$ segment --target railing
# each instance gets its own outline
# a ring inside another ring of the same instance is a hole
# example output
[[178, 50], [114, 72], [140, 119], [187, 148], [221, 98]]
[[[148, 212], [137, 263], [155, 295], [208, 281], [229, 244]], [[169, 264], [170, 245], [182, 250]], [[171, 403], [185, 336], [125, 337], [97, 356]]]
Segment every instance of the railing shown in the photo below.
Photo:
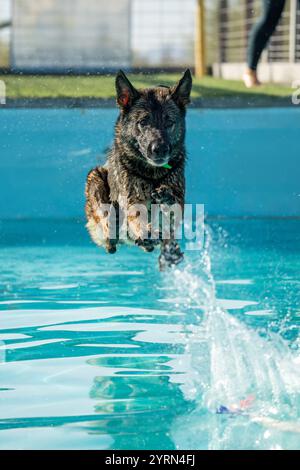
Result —
[[[206, 30], [207, 28], [207, 42], [209, 45], [209, 64], [216, 63], [240, 63], [246, 61], [248, 39], [252, 28], [257, 21], [261, 13], [262, 7], [262, 0], [240, 0], [239, 2], [232, 0], [220, 0], [217, 2], [206, 2], [207, 10], [210, 11], [210, 15], [207, 19]], [[294, 63], [300, 61], [300, 6], [298, 0], [287, 0], [283, 14], [274, 34], [271, 39], [267, 49], [263, 56], [263, 61], [268, 62], [289, 62]]]
[[9, 57], [10, 51], [10, 44], [11, 22], [11, 5], [10, 1], [6, 1], [6, 2], [2, 0], [0, 3], [0, 67], [7, 67], [10, 61]]

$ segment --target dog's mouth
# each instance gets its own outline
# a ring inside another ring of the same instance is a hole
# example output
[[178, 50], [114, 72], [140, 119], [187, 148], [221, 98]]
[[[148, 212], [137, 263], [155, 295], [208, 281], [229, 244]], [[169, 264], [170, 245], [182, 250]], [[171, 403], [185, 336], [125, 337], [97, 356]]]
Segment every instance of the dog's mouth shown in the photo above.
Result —
[[169, 144], [166, 144], [158, 146], [152, 145], [150, 151], [148, 150], [146, 157], [149, 164], [155, 167], [161, 167], [167, 164], [168, 164], [169, 161], [171, 157], [171, 145]]
[[161, 157], [155, 156], [151, 157], [147, 157], [147, 161], [151, 166], [158, 167], [162, 167], [168, 163], [170, 159], [170, 155], [166, 155]]

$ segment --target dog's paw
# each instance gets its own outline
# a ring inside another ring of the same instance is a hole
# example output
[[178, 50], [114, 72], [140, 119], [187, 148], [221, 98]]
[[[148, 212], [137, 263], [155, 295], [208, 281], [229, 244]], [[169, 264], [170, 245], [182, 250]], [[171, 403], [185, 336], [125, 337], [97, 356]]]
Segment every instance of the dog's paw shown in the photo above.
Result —
[[149, 239], [140, 239], [140, 238], [135, 241], [135, 244], [146, 252], [148, 252], [148, 253], [153, 251], [155, 247], [155, 243], [153, 240]]
[[116, 253], [117, 249], [117, 242], [114, 240], [106, 240], [105, 247], [107, 253], [112, 254]]
[[163, 245], [161, 253], [159, 257], [159, 266], [161, 271], [163, 271], [168, 267], [176, 266], [177, 265], [183, 261], [184, 255], [180, 248], [179, 244], [178, 243], [174, 241], [170, 241], [170, 242]]
[[157, 245], [160, 244], [159, 235], [159, 231], [155, 231], [152, 227], [150, 223], [146, 225], [145, 229], [135, 241], [135, 244], [145, 251], [148, 252], [152, 252]]
[[153, 203], [157, 204], [161, 204], [172, 205], [175, 203], [175, 199], [172, 193], [168, 187], [166, 186], [161, 186], [153, 191], [152, 191], [151, 195], [151, 199]]

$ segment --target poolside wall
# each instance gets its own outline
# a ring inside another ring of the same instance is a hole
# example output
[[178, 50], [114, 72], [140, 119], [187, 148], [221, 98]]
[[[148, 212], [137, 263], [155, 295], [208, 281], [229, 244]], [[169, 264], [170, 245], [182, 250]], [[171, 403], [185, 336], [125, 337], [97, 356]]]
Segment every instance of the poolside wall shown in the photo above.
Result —
[[[259, 80], [263, 83], [269, 83], [271, 82], [280, 84], [285, 83], [291, 86], [295, 81], [299, 82], [300, 72], [300, 63], [291, 63], [279, 62], [267, 63], [263, 62], [259, 64], [258, 70]], [[213, 65], [213, 76], [220, 77], [226, 80], [241, 80], [247, 66], [246, 63], [222, 63]]]
[[[300, 216], [300, 187], [299, 168], [300, 146], [300, 106], [280, 109], [190, 110], [188, 116], [187, 146], [189, 155], [186, 174], [187, 180], [187, 202], [204, 203], [206, 214], [214, 216]], [[33, 110], [1, 109], [0, 114], [1, 139], [0, 144], [0, 218], [79, 218], [84, 216], [84, 187], [85, 177], [89, 169], [104, 161], [104, 152], [111, 142], [114, 122], [117, 112], [111, 109]]]

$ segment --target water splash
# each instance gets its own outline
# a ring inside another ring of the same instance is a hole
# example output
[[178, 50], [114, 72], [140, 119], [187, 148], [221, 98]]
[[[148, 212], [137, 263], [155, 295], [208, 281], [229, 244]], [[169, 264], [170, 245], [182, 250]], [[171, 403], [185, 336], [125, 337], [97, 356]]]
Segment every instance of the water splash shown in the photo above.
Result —
[[[185, 299], [186, 317], [186, 351], [190, 356], [191, 369], [182, 388], [187, 399], [195, 401], [195, 409], [190, 416], [178, 419], [173, 430], [173, 437], [179, 448], [204, 448], [215, 449], [252, 448], [297, 448], [299, 444], [299, 392], [300, 388], [299, 359], [279, 335], [271, 334], [266, 338], [262, 338], [255, 330], [251, 329], [221, 307], [216, 298], [216, 285], [212, 274], [210, 253], [212, 244], [210, 230], [205, 227], [205, 241], [203, 249], [187, 261], [183, 269], [177, 269], [171, 273], [167, 282], [172, 283], [176, 295]], [[220, 408], [229, 411], [226, 415], [218, 414]], [[247, 406], [240, 405], [248, 397]]]

